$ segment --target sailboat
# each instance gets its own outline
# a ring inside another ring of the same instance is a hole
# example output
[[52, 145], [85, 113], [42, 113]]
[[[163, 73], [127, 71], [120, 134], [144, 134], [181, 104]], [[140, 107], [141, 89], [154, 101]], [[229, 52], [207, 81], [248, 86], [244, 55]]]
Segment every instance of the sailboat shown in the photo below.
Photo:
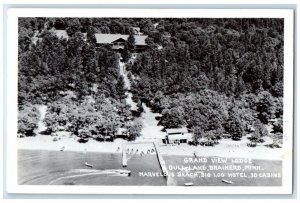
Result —
[[88, 163], [86, 160], [86, 157], [87, 151], [85, 148], [84, 155], [85, 153], [85, 158], [84, 159], [85, 163], [84, 163], [86, 167], [92, 168], [93, 166], [93, 165]]

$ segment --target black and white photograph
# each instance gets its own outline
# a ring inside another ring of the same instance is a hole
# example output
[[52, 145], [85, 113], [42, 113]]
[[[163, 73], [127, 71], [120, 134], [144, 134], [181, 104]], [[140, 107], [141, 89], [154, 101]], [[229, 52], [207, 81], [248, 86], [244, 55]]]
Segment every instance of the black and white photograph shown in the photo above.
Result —
[[229, 189], [234, 193], [237, 188], [267, 188], [269, 193], [280, 191], [286, 181], [284, 173], [292, 167], [291, 161], [287, 167], [284, 162], [291, 159], [293, 134], [291, 129], [292, 118], [285, 115], [293, 103], [285, 103], [286, 97], [292, 98], [293, 91], [291, 83], [286, 83], [286, 71], [293, 71], [293, 67], [288, 67], [286, 61], [286, 35], [294, 36], [284, 31], [287, 25], [284, 17], [187, 17], [176, 16], [164, 17], [130, 17], [126, 15], [113, 17], [85, 17], [79, 16], [64, 17], [55, 16], [17, 16], [17, 116], [17, 121], [15, 138], [17, 170], [16, 178], [18, 186], [63, 186], [70, 188], [80, 186], [126, 186], [127, 190], [135, 186], [143, 188], [177, 188], [194, 192], [208, 186]]

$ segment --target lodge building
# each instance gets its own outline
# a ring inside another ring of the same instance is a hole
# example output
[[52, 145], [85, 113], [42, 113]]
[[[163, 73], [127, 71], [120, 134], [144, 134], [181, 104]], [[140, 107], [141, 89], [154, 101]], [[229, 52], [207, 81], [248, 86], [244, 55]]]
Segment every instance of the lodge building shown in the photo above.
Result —
[[[128, 39], [129, 35], [115, 34], [95, 34], [96, 42], [98, 47], [100, 47], [102, 45], [109, 45], [111, 46], [113, 50], [117, 50], [119, 51], [123, 50]], [[146, 35], [133, 35], [135, 39], [135, 51], [137, 51], [137, 52], [145, 50], [148, 46], [145, 41], [148, 36]]]
[[188, 131], [186, 127], [182, 127], [184, 128], [176, 128], [166, 129], [166, 131], [167, 135], [166, 135], [165, 139], [161, 140], [166, 144], [174, 144], [187, 143], [192, 140], [192, 136]]

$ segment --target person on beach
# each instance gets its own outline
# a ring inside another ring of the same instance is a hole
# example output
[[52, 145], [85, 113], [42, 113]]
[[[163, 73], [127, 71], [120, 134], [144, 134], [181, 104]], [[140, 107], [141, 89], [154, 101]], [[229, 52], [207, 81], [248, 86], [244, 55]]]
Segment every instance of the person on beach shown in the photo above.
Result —
[[196, 149], [193, 154], [194, 154], [194, 155], [196, 159], [197, 155]]

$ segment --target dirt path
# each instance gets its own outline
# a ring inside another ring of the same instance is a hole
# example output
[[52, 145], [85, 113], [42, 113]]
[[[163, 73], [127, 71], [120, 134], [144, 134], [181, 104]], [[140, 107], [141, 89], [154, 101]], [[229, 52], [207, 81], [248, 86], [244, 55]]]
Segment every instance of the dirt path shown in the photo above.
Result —
[[161, 131], [163, 128], [163, 126], [158, 126], [158, 120], [156, 120], [156, 117], [160, 117], [162, 115], [158, 113], [153, 113], [149, 107], [147, 107], [143, 102], [142, 106], [143, 105], [144, 112], [142, 114], [142, 118], [144, 125], [144, 126], [141, 132], [141, 136], [137, 138], [137, 141], [143, 141], [141, 140], [150, 141], [161, 142], [161, 139], [164, 138], [166, 133]]
[[131, 106], [131, 110], [137, 110], [137, 103], [132, 100], [133, 95], [132, 94], [132, 93], [128, 91], [131, 89], [131, 84], [129, 79], [127, 75], [128, 74], [126, 70], [126, 64], [120, 61], [119, 60], [120, 75], [122, 75], [124, 79], [125, 87], [127, 90], [125, 94], [127, 95], [126, 102], [127, 104]]
[[[141, 134], [142, 135], [135, 140], [138, 141], [161, 141], [161, 139], [165, 137], [165, 133], [161, 131], [163, 128], [162, 126], [158, 126], [158, 120], [156, 120], [156, 117], [162, 116], [161, 115], [157, 113], [153, 113], [149, 107], [147, 107], [143, 102], [143, 107], [144, 111], [142, 114], [142, 119], [144, 127], [143, 128]], [[131, 90], [131, 84], [129, 79], [127, 75], [126, 67], [125, 63], [124, 63], [120, 61], [119, 63], [120, 73], [124, 78], [125, 88], [127, 89], [126, 94], [127, 95], [126, 102], [128, 104], [131, 106], [131, 110], [137, 110], [137, 103], [132, 100], [132, 93], [127, 90]]]
[[130, 90], [131, 86], [129, 79], [127, 75], [127, 73], [125, 63], [124, 63], [120, 61], [119, 60], [120, 75], [122, 75], [124, 79], [125, 87], [127, 90]]

